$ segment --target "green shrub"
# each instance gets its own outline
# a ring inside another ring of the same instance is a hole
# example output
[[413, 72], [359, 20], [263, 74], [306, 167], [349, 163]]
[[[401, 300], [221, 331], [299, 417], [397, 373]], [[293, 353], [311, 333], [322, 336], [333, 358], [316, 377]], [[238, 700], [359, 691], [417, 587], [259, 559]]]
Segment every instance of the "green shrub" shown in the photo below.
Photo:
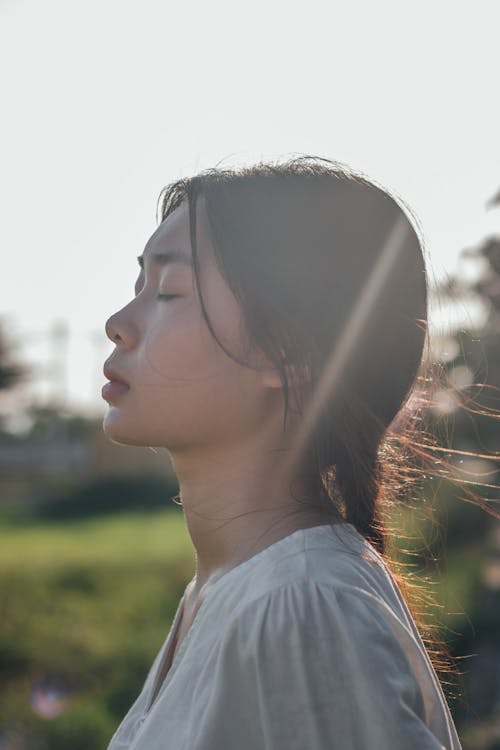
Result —
[[95, 703], [87, 702], [69, 709], [57, 718], [43, 721], [40, 726], [40, 737], [46, 746], [47, 750], [105, 750], [116, 728], [116, 722], [106, 711], [104, 707]]
[[122, 477], [114, 477], [95, 479], [86, 482], [64, 487], [53, 496], [40, 503], [35, 516], [42, 520], [77, 520], [84, 517], [134, 510], [145, 511], [163, 509], [179, 510], [178, 506], [170, 500], [178, 491], [177, 481], [146, 475], [126, 478]]

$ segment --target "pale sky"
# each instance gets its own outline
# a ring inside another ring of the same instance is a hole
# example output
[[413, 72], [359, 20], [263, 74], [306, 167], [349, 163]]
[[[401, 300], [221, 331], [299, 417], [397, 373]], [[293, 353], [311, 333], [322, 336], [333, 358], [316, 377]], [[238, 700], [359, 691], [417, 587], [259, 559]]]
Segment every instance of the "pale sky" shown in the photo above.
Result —
[[[3, 260], [1, 312], [27, 361], [44, 365], [49, 345], [45, 335], [55, 319], [67, 319], [71, 334], [68, 361], [68, 395], [75, 404], [107, 409], [100, 396], [103, 361], [114, 348], [104, 335], [104, 321], [131, 298], [138, 269], [136, 259], [155, 227], [156, 198], [166, 183], [222, 161], [228, 165], [307, 152], [346, 162], [399, 194], [418, 216], [426, 242], [429, 277], [435, 279], [456, 271], [458, 251], [500, 231], [500, 210], [485, 210], [485, 203], [500, 186], [500, 65], [498, 57], [499, 2], [457, 0], [315, 2], [177, 2], [109, 0], [44, 0], [0, 0], [0, 54], [2, 113], [0, 120], [0, 198], [3, 211], [0, 232]], [[41, 378], [37, 393], [55, 387]]]

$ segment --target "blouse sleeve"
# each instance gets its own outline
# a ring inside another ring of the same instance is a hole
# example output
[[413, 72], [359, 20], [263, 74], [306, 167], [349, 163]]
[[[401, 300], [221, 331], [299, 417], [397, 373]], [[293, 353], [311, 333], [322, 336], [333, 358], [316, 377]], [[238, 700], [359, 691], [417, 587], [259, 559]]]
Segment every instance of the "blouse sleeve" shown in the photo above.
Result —
[[189, 746], [202, 750], [244, 748], [256, 750], [364, 750], [378, 748], [397, 750], [449, 750], [426, 726], [422, 693], [404, 650], [386, 618], [365, 593], [354, 588], [339, 589], [314, 582], [299, 581], [284, 585], [261, 597], [235, 614], [223, 638], [216, 662], [213, 688], [206, 702], [198, 725], [202, 733]]

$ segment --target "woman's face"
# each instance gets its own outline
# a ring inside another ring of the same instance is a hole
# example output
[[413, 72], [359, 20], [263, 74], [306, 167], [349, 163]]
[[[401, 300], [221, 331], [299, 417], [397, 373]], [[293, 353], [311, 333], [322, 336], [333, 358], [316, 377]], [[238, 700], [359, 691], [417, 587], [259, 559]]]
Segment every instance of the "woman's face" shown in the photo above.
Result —
[[[135, 297], [106, 321], [106, 334], [117, 346], [106, 363], [117, 376], [129, 385], [128, 390], [105, 397], [110, 406], [103, 423], [104, 432], [115, 442], [135, 445], [164, 446], [170, 450], [199, 449], [219, 443], [233, 445], [235, 440], [246, 439], [255, 433], [277, 403], [279, 379], [259, 355], [253, 354], [253, 361], [259, 369], [245, 368], [226, 355], [212, 336], [203, 317], [192, 269], [187, 203], [182, 203], [157, 229], [147, 243], [143, 256], [143, 265], [135, 285]], [[197, 201], [197, 241], [201, 288], [208, 315], [219, 338], [229, 351], [245, 358], [243, 318], [239, 304], [217, 268], [203, 202]], [[157, 253], [167, 257], [156, 259]]]

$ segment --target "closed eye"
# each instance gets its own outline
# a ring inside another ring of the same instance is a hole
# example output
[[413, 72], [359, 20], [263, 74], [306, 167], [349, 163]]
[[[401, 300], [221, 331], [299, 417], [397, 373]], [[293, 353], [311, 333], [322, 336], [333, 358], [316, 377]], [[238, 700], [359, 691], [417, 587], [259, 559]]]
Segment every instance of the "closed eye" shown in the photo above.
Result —
[[157, 299], [161, 299], [167, 301], [176, 298], [180, 297], [183, 295], [167, 294], [158, 294], [157, 297]]

